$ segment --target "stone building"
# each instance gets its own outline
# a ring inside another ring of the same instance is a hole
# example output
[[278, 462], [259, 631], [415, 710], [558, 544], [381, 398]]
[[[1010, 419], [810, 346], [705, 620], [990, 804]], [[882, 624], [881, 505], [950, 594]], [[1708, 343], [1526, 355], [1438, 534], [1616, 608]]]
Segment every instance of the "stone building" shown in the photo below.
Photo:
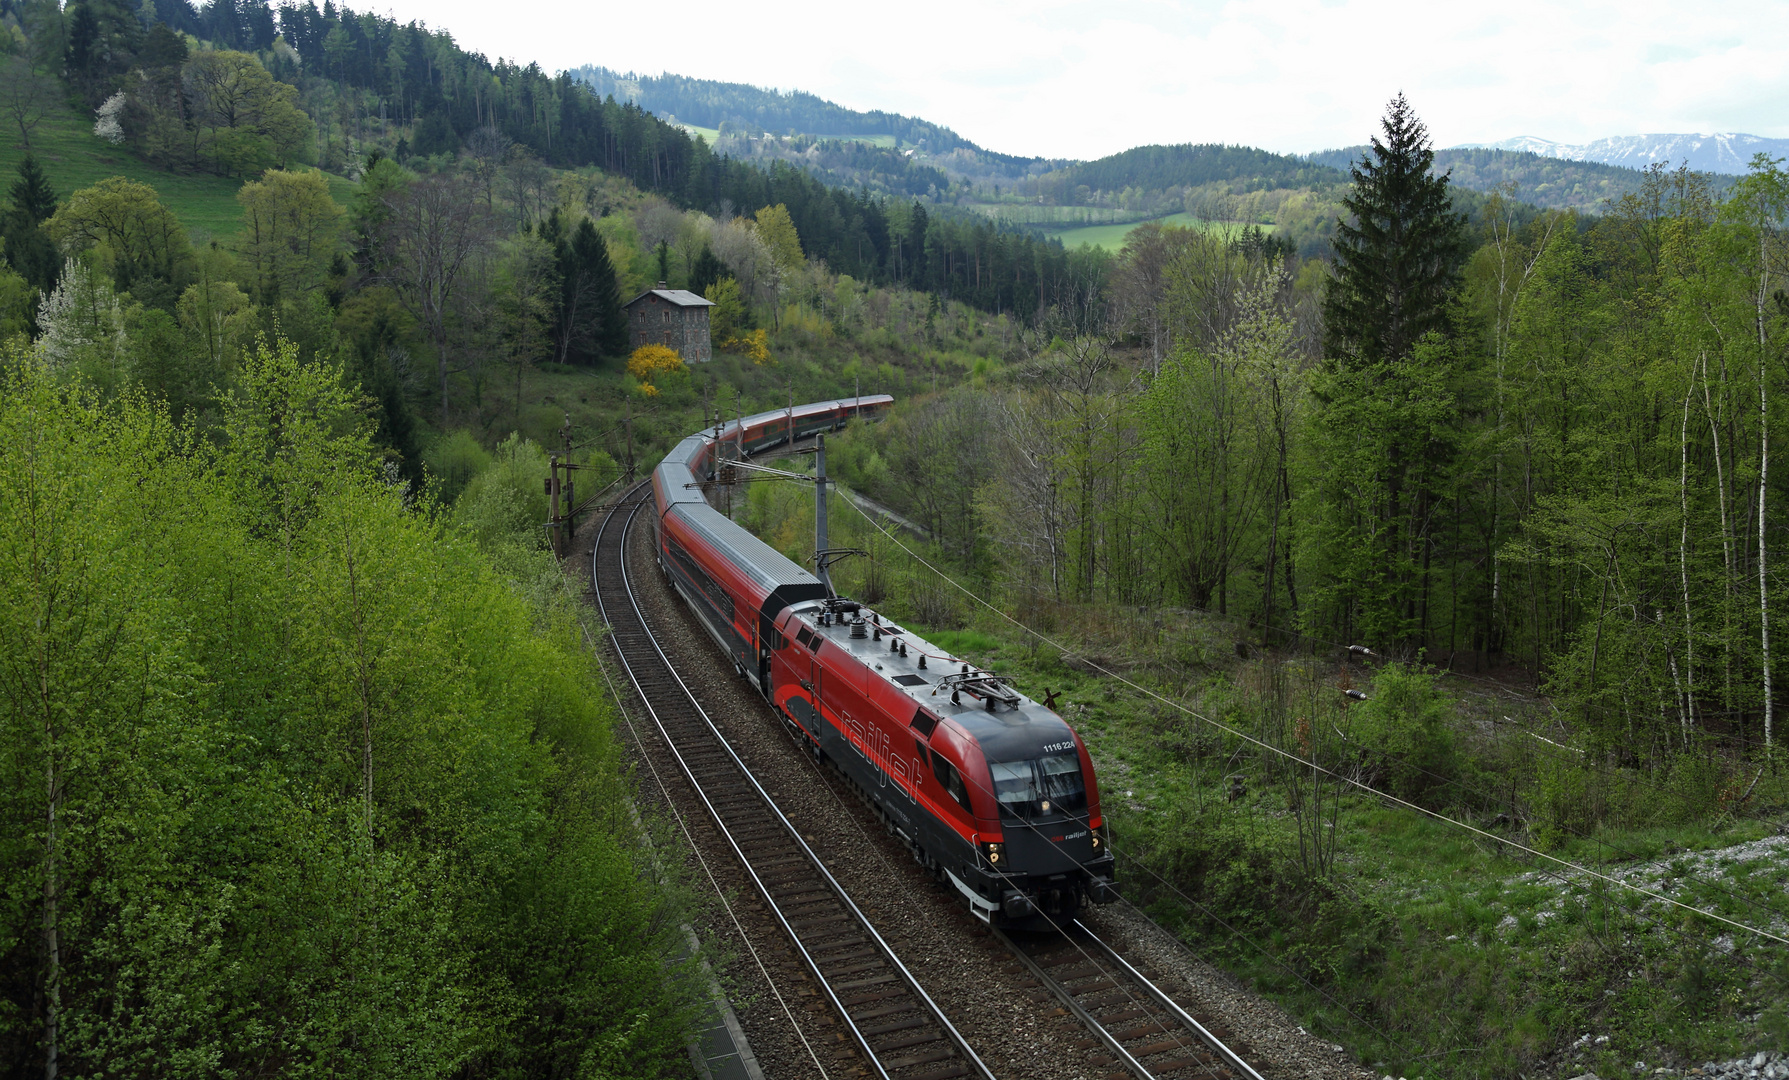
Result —
[[625, 305], [628, 321], [630, 350], [648, 344], [662, 344], [678, 352], [686, 364], [706, 362], [712, 358], [708, 309], [714, 306], [712, 302], [697, 294], [684, 290], [670, 290], [662, 280], [656, 288], [645, 292]]

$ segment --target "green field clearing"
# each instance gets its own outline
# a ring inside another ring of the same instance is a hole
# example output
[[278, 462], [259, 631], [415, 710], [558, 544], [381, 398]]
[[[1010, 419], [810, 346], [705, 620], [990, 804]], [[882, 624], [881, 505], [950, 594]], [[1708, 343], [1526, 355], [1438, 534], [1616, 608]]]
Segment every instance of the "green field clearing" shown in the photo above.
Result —
[[[1121, 249], [1129, 232], [1147, 222], [1085, 226], [1061, 229], [1040, 229], [1044, 235], [1059, 239], [1065, 247], [1073, 248], [1085, 245], [1116, 252]], [[1214, 222], [1203, 220], [1186, 213], [1180, 213], [1153, 220], [1160, 224], [1212, 230], [1238, 230], [1248, 227], [1258, 228], [1270, 234], [1276, 226], [1269, 224]]]
[[678, 126], [687, 132], [701, 136], [711, 145], [715, 143], [720, 135], [718, 129], [701, 127], [680, 122]]
[[[199, 173], [173, 173], [148, 164], [124, 147], [114, 146], [92, 134], [92, 120], [73, 107], [63, 106], [54, 109], [32, 130], [32, 148], [60, 199], [112, 176], [122, 176], [151, 186], [187, 229], [194, 244], [231, 237], [238, 230], [241, 208], [235, 199], [241, 180]], [[0, 185], [10, 185], [26, 152], [15, 127], [0, 132]], [[354, 188], [345, 178], [329, 175], [331, 195], [345, 205]]]

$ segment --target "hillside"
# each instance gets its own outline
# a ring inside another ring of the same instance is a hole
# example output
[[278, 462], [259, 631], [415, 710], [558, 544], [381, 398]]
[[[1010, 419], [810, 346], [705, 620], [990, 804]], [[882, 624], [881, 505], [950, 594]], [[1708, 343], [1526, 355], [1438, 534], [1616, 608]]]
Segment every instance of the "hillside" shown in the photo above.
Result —
[[600, 66], [586, 65], [569, 71], [572, 78], [591, 87], [598, 95], [636, 104], [662, 117], [700, 127], [716, 129], [734, 128], [750, 134], [801, 135], [834, 138], [862, 138], [889, 137], [903, 147], [941, 153], [961, 148], [983, 153], [982, 149], [943, 126], [917, 118], [879, 110], [860, 113], [806, 92], [768, 89], [746, 84], [700, 79], [668, 73], [656, 76], [625, 75]]
[[1077, 163], [1038, 178], [1026, 188], [1059, 202], [1072, 201], [1077, 190], [1111, 191], [1135, 188], [1150, 190], [1224, 183], [1239, 191], [1303, 187], [1344, 182], [1345, 174], [1327, 165], [1241, 145], [1205, 144], [1145, 145], [1090, 162]]
[[[1639, 191], [1644, 176], [1638, 168], [1546, 156], [1528, 150], [1481, 147], [1457, 147], [1435, 151], [1435, 170], [1449, 174], [1457, 186], [1474, 192], [1489, 192], [1514, 183], [1516, 198], [1545, 209], [1575, 209], [1582, 212], [1601, 213], [1608, 202]], [[1306, 154], [1307, 161], [1344, 171], [1369, 148], [1363, 145]], [[1716, 189], [1725, 187], [1725, 180], [1715, 180]]]
[[937, 198], [955, 183], [1006, 183], [1063, 167], [1068, 161], [1003, 154], [980, 147], [942, 125], [892, 112], [853, 110], [804, 91], [785, 91], [666, 73], [658, 76], [625, 75], [600, 66], [586, 65], [569, 71], [569, 77], [591, 88], [597, 96], [629, 104], [704, 136], [718, 152], [737, 159], [790, 163], [831, 183], [910, 197]]
[[[235, 199], [241, 180], [202, 173], [176, 173], [150, 165], [126, 148], [117, 147], [93, 135], [93, 121], [64, 102], [57, 102], [32, 131], [31, 147], [60, 199], [114, 175], [151, 185], [193, 237], [230, 237], [238, 230], [241, 208]], [[0, 174], [10, 179], [27, 152], [16, 139], [0, 139]], [[339, 200], [344, 197], [349, 184], [340, 178], [331, 178]]]

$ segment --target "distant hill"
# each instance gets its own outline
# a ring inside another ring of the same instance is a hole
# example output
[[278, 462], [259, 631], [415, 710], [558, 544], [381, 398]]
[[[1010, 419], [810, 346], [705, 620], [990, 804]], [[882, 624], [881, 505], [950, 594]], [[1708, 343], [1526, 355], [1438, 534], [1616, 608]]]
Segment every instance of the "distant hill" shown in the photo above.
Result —
[[1049, 184], [1071, 191], [1081, 185], [1096, 191], [1118, 191], [1128, 188], [1154, 190], [1222, 183], [1241, 186], [1242, 190], [1302, 187], [1346, 181], [1346, 174], [1329, 164], [1239, 145], [1207, 144], [1145, 145], [1090, 162], [1076, 163], [1038, 179], [1040, 185]]
[[1061, 167], [1065, 161], [1000, 154], [980, 147], [946, 127], [922, 119], [884, 111], [856, 111], [804, 91], [785, 91], [671, 74], [646, 77], [587, 64], [568, 73], [601, 96], [632, 103], [660, 118], [707, 130], [716, 151], [739, 160], [786, 161], [834, 185], [853, 187], [904, 197], [938, 198], [955, 183], [1006, 183]]
[[744, 84], [692, 78], [669, 73], [656, 76], [625, 75], [600, 66], [586, 65], [568, 72], [573, 78], [590, 86], [600, 96], [633, 102], [662, 117], [671, 116], [689, 125], [718, 129], [726, 125], [753, 134], [798, 135], [837, 138], [891, 136], [903, 146], [921, 148], [938, 154], [962, 148], [984, 155], [989, 153], [945, 127], [904, 115], [882, 111], [857, 112], [804, 91], [781, 91]]
[[1644, 134], [1604, 138], [1576, 146], [1530, 136], [1522, 136], [1493, 143], [1465, 144], [1461, 147], [1523, 151], [1547, 157], [1641, 169], [1661, 162], [1673, 167], [1685, 164], [1694, 171], [1743, 176], [1754, 154], [1762, 152], [1778, 158], [1789, 156], [1789, 139], [1768, 138], [1743, 133], [1731, 132], [1707, 134]]
[[[1472, 191], [1488, 192], [1513, 181], [1517, 185], [1516, 198], [1540, 207], [1603, 213], [1606, 202], [1639, 190], [1643, 174], [1635, 168], [1559, 158], [1522, 150], [1487, 148], [1452, 148], [1435, 151], [1435, 170], [1450, 174], [1455, 184]], [[1369, 149], [1364, 145], [1306, 155], [1307, 160], [1344, 170]]]

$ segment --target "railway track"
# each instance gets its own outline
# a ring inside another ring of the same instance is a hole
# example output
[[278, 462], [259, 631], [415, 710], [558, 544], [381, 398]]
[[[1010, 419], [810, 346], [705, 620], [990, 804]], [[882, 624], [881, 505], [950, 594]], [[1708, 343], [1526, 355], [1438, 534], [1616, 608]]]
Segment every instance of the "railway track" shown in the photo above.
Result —
[[864, 1059], [870, 1074], [888, 1080], [947, 1080], [957, 1077], [994, 1078], [939, 1006], [932, 1000], [740, 759], [661, 649], [636, 598], [626, 558], [627, 538], [642, 507], [650, 505], [650, 483], [638, 486], [602, 520], [593, 558], [594, 588], [617, 655], [644, 708], [717, 829]]
[[1247, 1045], [1235, 1039], [1220, 1023], [1185, 1008], [1077, 919], [1056, 934], [1020, 935], [993, 930], [1020, 961], [1020, 966], [1084, 1025], [1106, 1052], [1105, 1064], [1113, 1068], [1108, 1080], [1263, 1080]]

